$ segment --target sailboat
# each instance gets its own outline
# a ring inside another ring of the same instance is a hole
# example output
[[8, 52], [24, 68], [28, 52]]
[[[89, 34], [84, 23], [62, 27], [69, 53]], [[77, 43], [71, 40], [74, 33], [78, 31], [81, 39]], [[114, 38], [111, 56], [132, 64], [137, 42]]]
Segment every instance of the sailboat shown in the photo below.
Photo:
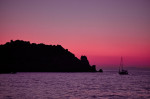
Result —
[[122, 75], [128, 75], [128, 71], [123, 69], [123, 58], [121, 56], [121, 60], [119, 70], [119, 74]]

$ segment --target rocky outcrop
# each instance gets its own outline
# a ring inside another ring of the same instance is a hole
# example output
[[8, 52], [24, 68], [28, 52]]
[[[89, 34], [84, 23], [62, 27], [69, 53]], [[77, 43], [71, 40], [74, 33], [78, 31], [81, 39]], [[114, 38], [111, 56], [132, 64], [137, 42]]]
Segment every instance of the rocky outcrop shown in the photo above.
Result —
[[73, 54], [67, 49], [65, 49], [60, 45], [46, 45], [41, 43], [41, 44], [30, 43], [29, 41], [24, 41], [20, 40], [12, 41], [11, 39], [11, 42], [7, 42], [6, 44], [2, 45], [0, 45], [0, 72], [15, 72], [13, 71], [20, 72], [94, 72], [96, 71], [95, 66], [90, 66], [89, 61], [88, 61], [86, 56], [81, 56], [81, 60], [80, 60]]

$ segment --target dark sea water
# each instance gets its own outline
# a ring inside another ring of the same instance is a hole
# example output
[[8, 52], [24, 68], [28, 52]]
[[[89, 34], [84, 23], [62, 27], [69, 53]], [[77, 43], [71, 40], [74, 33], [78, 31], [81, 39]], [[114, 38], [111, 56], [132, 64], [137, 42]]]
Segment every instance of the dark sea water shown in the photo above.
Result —
[[150, 71], [141, 71], [131, 70], [133, 71], [129, 71], [129, 75], [120, 75], [115, 71], [105, 71], [102, 73], [27, 73], [7, 74], [0, 74], [0, 99], [150, 99]]

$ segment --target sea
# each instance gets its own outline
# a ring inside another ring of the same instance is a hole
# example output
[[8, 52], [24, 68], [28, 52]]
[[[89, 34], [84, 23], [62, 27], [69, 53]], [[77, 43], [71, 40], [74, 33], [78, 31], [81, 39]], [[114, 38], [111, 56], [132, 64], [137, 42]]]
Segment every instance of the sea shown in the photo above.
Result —
[[5, 74], [0, 74], [0, 99], [150, 99], [150, 71], [148, 70], [135, 70], [129, 71], [129, 75], [119, 75], [118, 72], [119, 71], [109, 70], [104, 71], [103, 73], [98, 72], [94, 73], [88, 73], [90, 72], [82, 73], [79, 72], [75, 73], [62, 73], [58, 72], [54, 73], [47, 73], [37, 72], [27, 73]]

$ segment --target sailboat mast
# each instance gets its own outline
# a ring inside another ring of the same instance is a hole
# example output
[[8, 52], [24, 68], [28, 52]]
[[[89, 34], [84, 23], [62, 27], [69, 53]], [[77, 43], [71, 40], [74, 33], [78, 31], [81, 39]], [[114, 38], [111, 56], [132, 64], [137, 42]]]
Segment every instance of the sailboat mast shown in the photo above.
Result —
[[123, 71], [123, 59], [121, 55], [121, 57], [120, 66]]

